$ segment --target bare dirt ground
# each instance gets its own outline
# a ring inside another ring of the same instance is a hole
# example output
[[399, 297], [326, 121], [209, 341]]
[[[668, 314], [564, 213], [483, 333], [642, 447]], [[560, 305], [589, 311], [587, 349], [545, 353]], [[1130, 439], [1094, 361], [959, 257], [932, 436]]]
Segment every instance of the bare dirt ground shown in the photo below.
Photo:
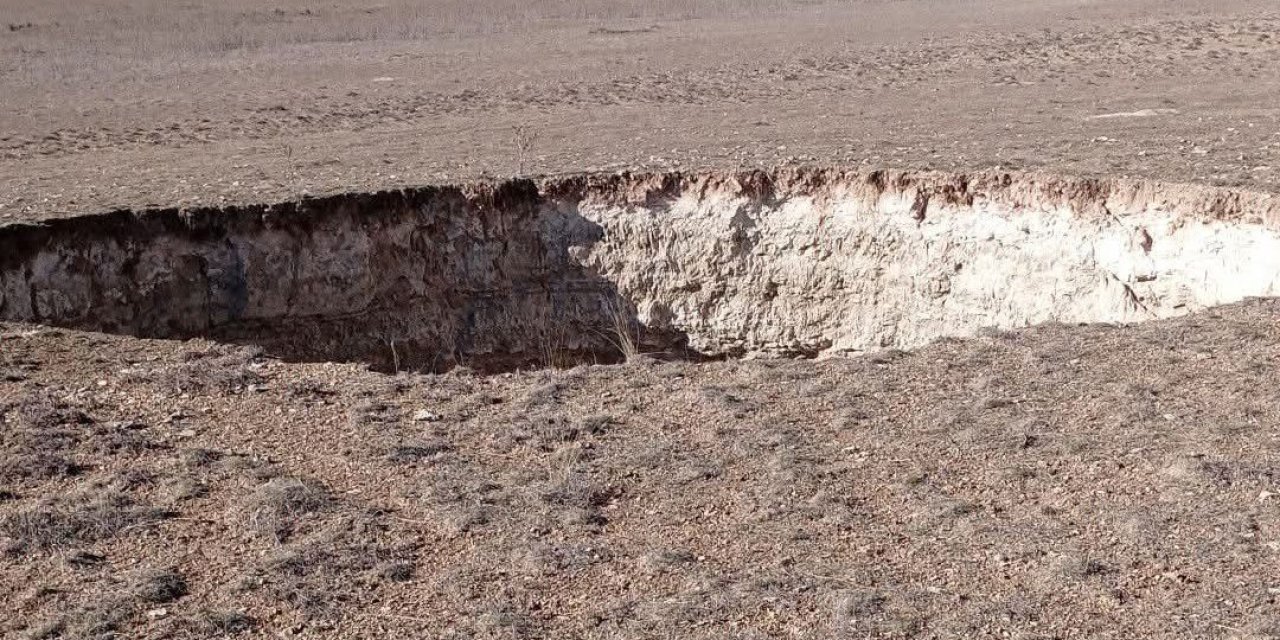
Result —
[[0, 11], [0, 220], [94, 211], [110, 207], [288, 199], [300, 195], [516, 173], [519, 167], [513, 128], [524, 127], [535, 136], [525, 170], [552, 173], [641, 166], [652, 168], [773, 165], [788, 162], [966, 170], [996, 166], [1080, 174], [1130, 175], [1275, 189], [1280, 182], [1280, 121], [1273, 106], [1280, 100], [1280, 14], [1271, 0], [1036, 0], [929, 0], [802, 3], [777, 0], [626, 2], [559, 0], [530, 9], [515, 1], [361, 4], [291, 0], [182, 5], [156, 0], [61, 2], [10, 0]]
[[859, 359], [692, 364], [648, 362], [480, 377], [467, 374], [384, 376], [349, 365], [286, 365], [212, 343], [155, 342], [5, 325], [0, 361], [5, 483], [0, 529], [5, 545], [3, 634], [82, 637], [208, 637], [237, 632], [328, 637], [548, 638], [1113, 637], [1271, 638], [1280, 634], [1275, 565], [1280, 546], [1280, 431], [1277, 426], [1278, 304], [1256, 301], [1191, 317], [1126, 328], [1050, 326]]
[[[1042, 327], [855, 359], [629, 364], [506, 374], [380, 375], [355, 364], [285, 364], [246, 348], [0, 324], [0, 636], [49, 638], [344, 637], [360, 638], [1280, 638], [1280, 446], [1277, 302], [1254, 301], [1182, 318], [1129, 327]], [[475, 2], [271, 2], [173, 3], [159, 0], [5, 1], [0, 12], [0, 224], [138, 206], [263, 201], [514, 173], [801, 163], [962, 170], [996, 166], [1280, 189], [1280, 12], [1271, 0], [922, 0], [804, 3], [783, 0]]]

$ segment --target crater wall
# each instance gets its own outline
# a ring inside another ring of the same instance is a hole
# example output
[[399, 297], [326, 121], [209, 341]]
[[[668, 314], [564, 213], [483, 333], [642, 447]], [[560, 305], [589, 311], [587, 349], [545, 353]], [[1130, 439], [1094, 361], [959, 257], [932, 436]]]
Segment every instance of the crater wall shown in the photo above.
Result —
[[125, 211], [0, 228], [0, 318], [159, 338], [204, 337], [259, 345], [288, 360], [364, 360], [379, 368], [442, 370], [460, 364], [486, 369], [615, 360], [635, 351], [679, 357], [810, 356], [918, 346], [940, 337], [970, 335], [985, 327], [1009, 328], [1044, 322], [1133, 322], [1173, 315], [1280, 291], [1280, 218], [1269, 194], [1139, 181], [1074, 179], [1032, 174], [952, 174], [792, 169], [733, 173], [602, 174], [332, 196], [283, 204], [216, 209]]

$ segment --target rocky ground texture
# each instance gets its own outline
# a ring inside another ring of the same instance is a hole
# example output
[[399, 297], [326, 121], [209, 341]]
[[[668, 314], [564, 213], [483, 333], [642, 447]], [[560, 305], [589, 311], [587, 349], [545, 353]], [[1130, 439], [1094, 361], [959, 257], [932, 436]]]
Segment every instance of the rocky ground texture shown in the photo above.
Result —
[[1277, 429], [1277, 303], [1256, 301], [1184, 318], [1131, 326], [1048, 326], [854, 359], [744, 361], [697, 365], [651, 361], [505, 374], [381, 375], [348, 364], [281, 364], [248, 349], [199, 342], [158, 342], [7, 324], [0, 335], [0, 408], [4, 422], [0, 534], [4, 547], [5, 634], [45, 637], [218, 637], [234, 633], [320, 637], [566, 638], [677, 637], [1138, 637], [1269, 638], [1280, 634], [1274, 566], [1280, 549], [1280, 433]]

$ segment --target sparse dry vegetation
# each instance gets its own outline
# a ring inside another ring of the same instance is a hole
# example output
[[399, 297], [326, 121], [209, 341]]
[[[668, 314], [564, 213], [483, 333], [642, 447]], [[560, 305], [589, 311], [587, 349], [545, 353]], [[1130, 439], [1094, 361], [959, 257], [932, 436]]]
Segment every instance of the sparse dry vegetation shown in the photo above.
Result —
[[526, 125], [515, 125], [512, 131], [512, 143], [514, 148], [517, 166], [517, 175], [525, 175], [537, 140], [537, 132]]
[[168, 512], [136, 501], [127, 495], [110, 491], [99, 494], [81, 495], [63, 499], [55, 499], [34, 507], [6, 514], [0, 521], [0, 534], [12, 539], [18, 545], [11, 551], [20, 552], [28, 549], [43, 550], [63, 548], [73, 544], [90, 543], [113, 536], [131, 527], [157, 522], [168, 516]]
[[[0, 384], [9, 433], [39, 434], [85, 467], [77, 474], [9, 475], [10, 496], [0, 503], [0, 538], [6, 546], [3, 597], [15, 605], [2, 633], [54, 638], [113, 633], [144, 637], [199, 637], [301, 630], [302, 634], [387, 638], [444, 629], [475, 637], [719, 637], [731, 627], [762, 638], [788, 627], [807, 637], [915, 638], [1030, 634], [1073, 625], [1086, 635], [1219, 636], [1223, 624], [1266, 638], [1269, 557], [1280, 523], [1274, 504], [1277, 454], [1266, 429], [1277, 410], [1262, 389], [1275, 371], [1273, 303], [1256, 302], [1201, 316], [1128, 328], [1055, 326], [938, 344], [922, 351], [850, 360], [627, 364], [482, 376], [466, 373], [386, 376], [345, 367], [259, 362], [260, 393], [207, 384], [177, 396], [164, 376], [137, 377], [118, 364], [147, 352], [156, 371], [203, 346], [119, 340], [96, 363], [66, 354], [67, 334], [10, 342], [3, 363], [37, 352], [49, 354], [30, 380]], [[152, 447], [94, 445], [117, 436], [104, 424], [140, 424]], [[71, 394], [29, 386], [73, 373], [108, 384]], [[1233, 358], [1204, 357], [1206, 344], [1234, 343]], [[1165, 616], [1180, 606], [1205, 612], [1195, 619]], [[173, 488], [189, 484], [203, 488], [176, 501]], [[274, 412], [285, 399], [300, 399], [292, 413]], [[1174, 357], [1182, 368], [1145, 367]]]
[[332, 500], [324, 488], [313, 483], [291, 478], [272, 478], [257, 488], [246, 507], [250, 528], [281, 543], [287, 541], [294, 533], [300, 519], [330, 506]]
[[130, 590], [135, 598], [146, 602], [161, 604], [171, 602], [188, 594], [188, 588], [185, 578], [179, 573], [172, 569], [160, 569], [158, 570], [143, 570], [130, 578]]

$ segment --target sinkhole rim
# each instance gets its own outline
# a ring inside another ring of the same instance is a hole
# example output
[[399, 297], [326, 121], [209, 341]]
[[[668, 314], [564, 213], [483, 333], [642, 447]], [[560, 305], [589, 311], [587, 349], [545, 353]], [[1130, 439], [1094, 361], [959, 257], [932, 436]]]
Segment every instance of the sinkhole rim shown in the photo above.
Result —
[[[842, 334], [824, 342], [807, 335], [786, 344], [789, 321], [803, 327], [802, 296], [772, 304], [793, 291], [811, 294], [815, 285], [783, 267], [795, 255], [783, 255], [769, 269], [747, 256], [723, 271], [744, 289], [778, 273], [790, 279], [731, 310], [726, 340], [704, 340], [708, 321], [695, 311], [716, 305], [703, 283], [645, 282], [659, 277], [632, 263], [676, 253], [671, 243], [651, 248], [627, 226], [663, 208], [704, 219], [674, 218], [646, 231], [667, 242], [677, 230], [695, 258], [707, 238], [732, 244], [764, 226], [792, 234], [813, 232], [819, 246], [827, 233], [875, 234], [857, 227], [859, 216], [848, 213], [785, 224], [755, 214], [806, 198], [820, 208], [891, 212], [895, 233], [933, 224], [939, 213], [984, 203], [1014, 212], [1066, 210], [1068, 217], [1104, 225], [1155, 210], [1192, 224], [1253, 225], [1274, 232], [1280, 225], [1280, 203], [1267, 193], [1135, 179], [1087, 178], [1001, 171], [962, 173], [787, 167], [772, 170], [591, 173], [332, 195], [276, 204], [114, 212], [0, 226], [0, 291], [0, 319], [157, 338], [202, 337], [219, 342], [259, 345], [282, 360], [367, 362], [373, 370], [447, 370], [461, 364], [492, 373], [521, 368], [615, 362], [636, 354], [697, 361], [763, 356], [813, 358], [899, 348], [895, 342], [853, 349]], [[931, 282], [929, 295], [955, 296], [955, 280]], [[735, 206], [733, 220], [708, 211], [718, 198]], [[416, 342], [399, 338], [416, 322], [431, 335]], [[567, 335], [538, 339], [561, 316], [572, 321], [555, 329]], [[829, 325], [866, 320], [845, 308]], [[408, 310], [408, 315], [361, 325], [362, 318]], [[1142, 275], [1130, 283], [1113, 274], [1135, 299]], [[317, 313], [314, 299], [334, 303], [333, 313]], [[150, 249], [165, 242], [174, 249], [167, 258]], [[294, 337], [256, 338], [293, 329]], [[752, 314], [776, 316], [751, 326]], [[706, 254], [722, 258], [714, 241]], [[498, 335], [506, 326], [516, 338]]]

